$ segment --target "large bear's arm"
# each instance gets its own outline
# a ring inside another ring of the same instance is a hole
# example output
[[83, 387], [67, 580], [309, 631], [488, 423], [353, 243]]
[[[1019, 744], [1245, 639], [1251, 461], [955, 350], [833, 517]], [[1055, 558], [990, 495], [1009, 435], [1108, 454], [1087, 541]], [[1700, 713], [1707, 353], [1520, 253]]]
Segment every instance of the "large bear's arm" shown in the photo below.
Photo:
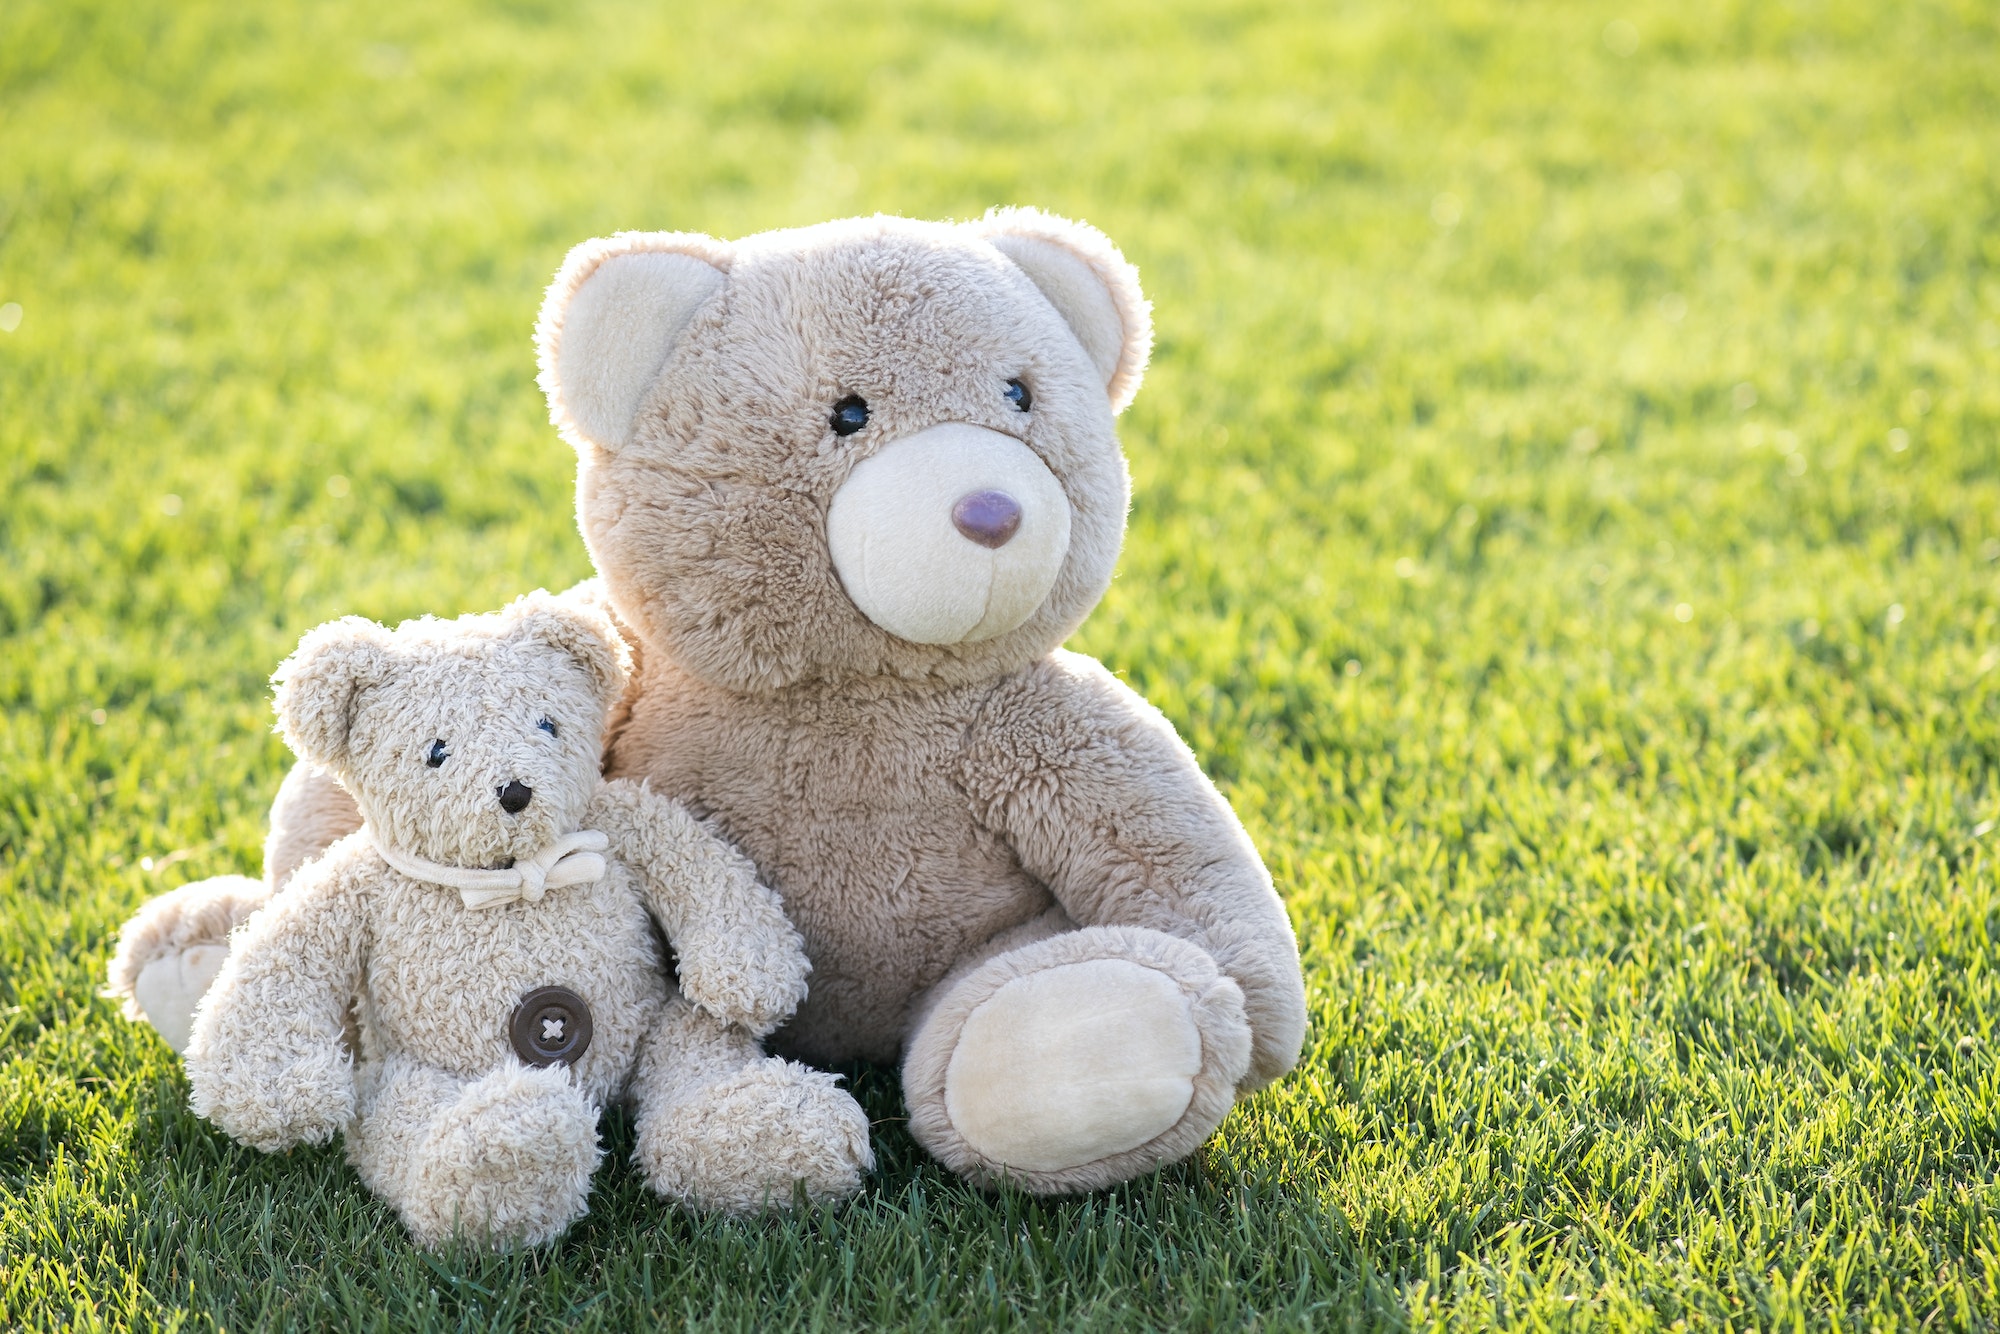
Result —
[[959, 775], [979, 821], [1008, 841], [1026, 870], [1046, 884], [1070, 917], [1081, 925], [1132, 925], [1157, 929], [1201, 944], [1242, 988], [1253, 1035], [1252, 1063], [1244, 1087], [1257, 1087], [1288, 1071], [1299, 1057], [1305, 1029], [1304, 991], [1295, 936], [1266, 868], [1238, 819], [1164, 716], [1093, 659], [1060, 651], [1006, 682], [988, 698], [967, 739]]
[[603, 784], [590, 816], [590, 826], [608, 835], [614, 852], [640, 874], [649, 907], [677, 952], [680, 989], [692, 1003], [725, 1022], [738, 1024], [762, 1036], [789, 1018], [806, 995], [807, 962], [802, 939], [784, 913], [777, 895], [759, 881], [754, 864], [684, 808], [632, 780], [612, 780]]
[[347, 1014], [359, 987], [366, 947], [365, 885], [380, 865], [360, 834], [345, 839], [303, 870], [232, 936], [225, 964], [197, 1010], [185, 1059], [193, 1110], [241, 1142], [271, 1153], [302, 1143], [324, 1143], [352, 1117], [355, 1100], [353, 1073], [343, 1042]]

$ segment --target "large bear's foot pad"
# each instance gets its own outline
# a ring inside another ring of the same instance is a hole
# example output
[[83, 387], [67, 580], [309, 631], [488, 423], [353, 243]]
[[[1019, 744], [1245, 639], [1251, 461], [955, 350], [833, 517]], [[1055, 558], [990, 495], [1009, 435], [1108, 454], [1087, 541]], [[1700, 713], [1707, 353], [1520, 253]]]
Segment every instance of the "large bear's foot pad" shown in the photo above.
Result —
[[402, 1211], [413, 1235], [423, 1245], [438, 1246], [455, 1236], [489, 1247], [534, 1246], [555, 1238], [586, 1211], [590, 1182], [601, 1155], [597, 1137], [598, 1111], [559, 1067], [539, 1069], [510, 1064], [466, 1086], [456, 1100], [437, 1114], [420, 1137]]
[[1118, 928], [1080, 931], [1042, 941], [991, 960], [956, 985], [919, 1034], [905, 1078], [915, 1134], [945, 1163], [986, 1184], [1007, 1180], [1040, 1194], [1096, 1189], [1184, 1157], [1211, 1134], [1233, 1103], [1235, 1086], [1247, 1069], [1250, 1036], [1240, 990], [1194, 945], [1156, 932]]
[[810, 1203], [831, 1202], [854, 1195], [873, 1163], [866, 1115], [833, 1075], [769, 1056], [693, 1090], [641, 1117], [635, 1156], [653, 1187], [663, 1195], [700, 1210], [744, 1214], [790, 1207], [800, 1189]]
[[186, 884], [147, 903], [125, 924], [108, 970], [106, 995], [123, 1000], [126, 1016], [148, 1022], [177, 1054], [184, 1051], [191, 1034], [194, 1011], [225, 963], [229, 933], [267, 900], [269, 891], [263, 881], [229, 874]]

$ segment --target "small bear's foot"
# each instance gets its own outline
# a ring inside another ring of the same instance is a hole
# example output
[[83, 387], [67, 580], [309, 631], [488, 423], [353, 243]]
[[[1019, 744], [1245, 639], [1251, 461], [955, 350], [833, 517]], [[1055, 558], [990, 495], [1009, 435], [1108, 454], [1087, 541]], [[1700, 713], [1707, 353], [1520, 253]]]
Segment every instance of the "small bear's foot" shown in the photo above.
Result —
[[147, 902], [122, 928], [118, 945], [109, 966], [105, 995], [124, 1001], [123, 1011], [129, 1018], [147, 1021], [177, 1054], [184, 1051], [190, 1036], [195, 1008], [223, 966], [230, 932], [265, 902], [269, 892], [264, 882], [233, 874], [187, 884]]
[[513, 1061], [470, 1083], [396, 1057], [372, 1073], [360, 1116], [348, 1136], [348, 1157], [366, 1183], [396, 1208], [418, 1244], [436, 1249], [456, 1236], [493, 1249], [540, 1245], [559, 1236], [586, 1211], [591, 1178], [602, 1155], [597, 1138], [598, 1110], [560, 1067], [530, 1068]]
[[816, 1204], [854, 1195], [873, 1162], [866, 1114], [831, 1074], [763, 1054], [754, 1038], [742, 1030], [724, 1025], [677, 998], [668, 1007], [645, 1052], [632, 1092], [638, 1104], [636, 1160], [658, 1193], [697, 1210], [742, 1214], [792, 1206], [797, 1191]]
[[950, 982], [912, 1038], [903, 1070], [913, 1136], [944, 1163], [983, 1185], [1006, 1180], [1038, 1194], [1068, 1193], [1105, 1187], [1185, 1157], [1207, 1139], [1233, 1105], [1236, 1085], [1248, 1068], [1251, 1038], [1240, 990], [1200, 947], [1175, 937], [1138, 928], [1089, 928], [1056, 935], [999, 955]]

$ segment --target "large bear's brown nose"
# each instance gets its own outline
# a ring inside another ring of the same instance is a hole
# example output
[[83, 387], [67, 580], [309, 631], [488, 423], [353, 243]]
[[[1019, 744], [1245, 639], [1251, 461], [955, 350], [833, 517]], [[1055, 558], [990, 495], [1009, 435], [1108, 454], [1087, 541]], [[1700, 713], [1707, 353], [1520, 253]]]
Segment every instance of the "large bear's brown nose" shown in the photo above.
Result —
[[1020, 528], [1023, 515], [1022, 507], [1014, 498], [1002, 491], [989, 489], [970, 493], [960, 498], [953, 507], [952, 518], [955, 526], [967, 539], [990, 549], [997, 549], [1007, 543]]
[[532, 788], [514, 779], [498, 790], [499, 803], [508, 814], [517, 814], [529, 805], [532, 797]]

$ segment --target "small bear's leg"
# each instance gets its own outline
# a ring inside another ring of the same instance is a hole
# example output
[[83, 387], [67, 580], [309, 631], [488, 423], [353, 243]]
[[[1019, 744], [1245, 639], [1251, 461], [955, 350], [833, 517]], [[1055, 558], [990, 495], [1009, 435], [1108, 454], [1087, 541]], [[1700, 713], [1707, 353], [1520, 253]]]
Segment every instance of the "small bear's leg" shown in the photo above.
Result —
[[1051, 930], [1052, 914], [971, 957], [932, 990], [906, 1048], [903, 1073], [912, 1134], [944, 1164], [987, 1186], [1006, 1179], [1036, 1194], [1058, 1194], [1102, 1188], [1180, 1159], [1199, 1147], [1227, 1115], [1249, 1063], [1251, 1038], [1240, 989], [1201, 947], [1177, 937], [1135, 926]]
[[531, 1068], [512, 1060], [479, 1079], [465, 1080], [397, 1055], [362, 1068], [358, 1115], [346, 1134], [347, 1156], [365, 1183], [398, 1212], [418, 1244], [438, 1248], [457, 1235], [493, 1249], [537, 1245], [560, 1236], [586, 1210], [590, 1181], [602, 1154], [597, 1139], [598, 1109], [560, 1067]]
[[675, 995], [646, 1042], [630, 1092], [636, 1107], [636, 1160], [657, 1192], [697, 1210], [743, 1213], [790, 1206], [797, 1184], [813, 1202], [851, 1196], [873, 1164], [866, 1115], [833, 1075], [764, 1054], [755, 1038], [744, 1030], [723, 1024]]
[[222, 876], [183, 885], [150, 901], [125, 923], [108, 969], [106, 996], [124, 1000], [123, 1011], [128, 1018], [147, 1020], [176, 1053], [183, 1051], [190, 1036], [195, 1008], [222, 967], [230, 932], [266, 902], [269, 892], [264, 882], [241, 876]]

